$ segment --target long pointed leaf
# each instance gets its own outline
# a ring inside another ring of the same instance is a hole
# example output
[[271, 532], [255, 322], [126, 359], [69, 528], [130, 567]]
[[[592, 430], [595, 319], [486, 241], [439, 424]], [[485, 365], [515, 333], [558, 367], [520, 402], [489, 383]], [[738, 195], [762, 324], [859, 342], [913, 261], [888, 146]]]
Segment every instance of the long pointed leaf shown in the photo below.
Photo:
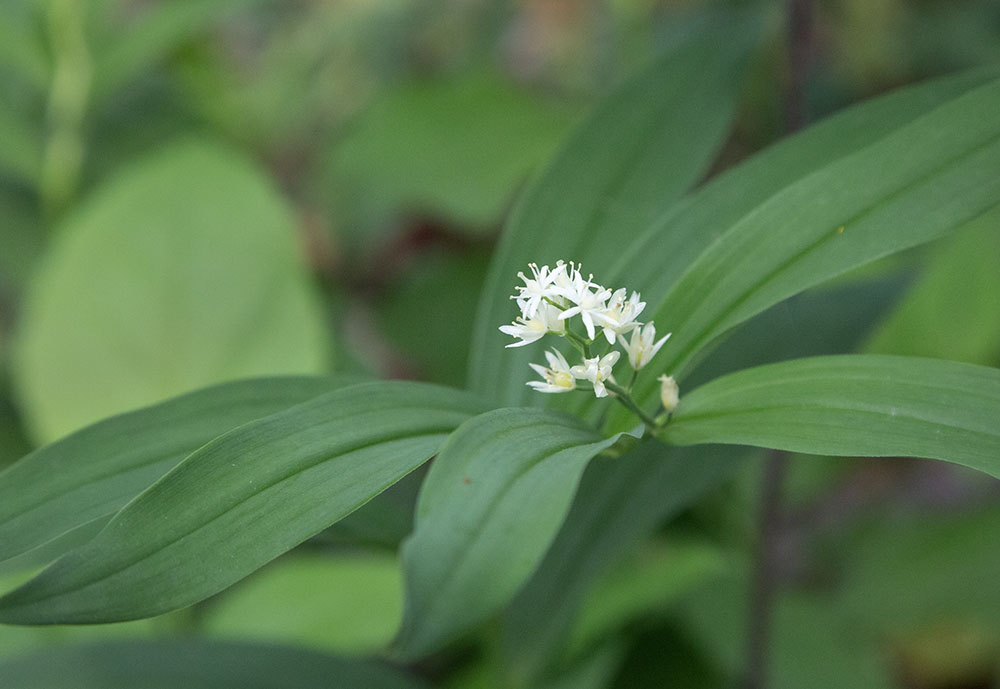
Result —
[[[663, 329], [675, 332], [657, 362], [641, 380], [639, 396], [649, 401], [655, 394], [654, 372], [665, 370], [681, 375], [704, 347], [737, 324], [800, 291], [883, 256], [926, 242], [988, 215], [1000, 218], [1000, 119], [991, 115], [1000, 109], [1000, 80], [995, 80], [956, 97], [871, 144], [788, 185], [739, 217], [692, 263], [662, 301], [654, 316]], [[730, 184], [736, 184], [744, 174], [734, 172]]]
[[730, 26], [716, 27], [674, 48], [656, 63], [624, 85], [584, 122], [553, 161], [526, 191], [510, 218], [484, 287], [473, 336], [470, 382], [474, 389], [509, 405], [525, 403], [524, 374], [535, 349], [503, 350], [504, 338], [496, 328], [512, 319], [510, 295], [517, 273], [529, 263], [574, 258], [596, 273], [613, 262], [621, 245], [663, 213], [704, 173], [724, 136], [738, 97], [741, 70], [757, 36], [756, 23], [740, 22]]
[[[227, 383], [190, 393], [135, 412], [126, 413], [97, 423], [29, 454], [0, 473], [0, 561], [14, 557], [95, 520], [104, 521], [192, 452], [214, 438], [242, 424], [269, 415], [356, 381], [346, 378], [279, 377]], [[49, 551], [53, 560], [61, 551]]]
[[406, 599], [403, 624], [393, 647], [399, 656], [416, 657], [431, 651], [469, 627], [489, 617], [512, 596], [540, 561], [566, 515], [581, 474], [591, 458], [614, 442], [615, 438], [605, 439], [577, 419], [559, 412], [525, 409], [500, 409], [478, 416], [463, 424], [449, 439], [427, 474], [418, 503], [415, 531], [403, 547]]
[[21, 587], [0, 598], [0, 622], [19, 624], [110, 622], [151, 616], [197, 602], [219, 591], [358, 508], [430, 457], [452, 430], [482, 406], [475, 397], [451, 389], [419, 383], [379, 382], [350, 386], [235, 429], [198, 450], [125, 507], [92, 542], [68, 554]]
[[972, 467], [1000, 479], [1000, 369], [930, 359], [869, 355], [848, 355], [801, 359], [749, 369], [719, 378], [685, 395], [662, 437], [675, 444], [718, 443], [746, 444], [814, 454], [846, 456], [905, 456], [941, 459]]

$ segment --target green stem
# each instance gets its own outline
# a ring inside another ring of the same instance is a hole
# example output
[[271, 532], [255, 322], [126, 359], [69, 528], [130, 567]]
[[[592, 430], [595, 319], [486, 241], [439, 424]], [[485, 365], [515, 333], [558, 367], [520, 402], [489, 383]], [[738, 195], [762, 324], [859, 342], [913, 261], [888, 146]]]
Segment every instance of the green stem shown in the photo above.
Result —
[[616, 399], [624, 406], [637, 416], [652, 430], [658, 430], [660, 425], [657, 421], [644, 412], [633, 399], [626, 389], [611, 381], [605, 381], [605, 386], [610, 390], [616, 394]]
[[571, 330], [567, 323], [565, 330], [565, 336], [568, 341], [582, 353], [585, 358], [591, 358], [589, 342]]

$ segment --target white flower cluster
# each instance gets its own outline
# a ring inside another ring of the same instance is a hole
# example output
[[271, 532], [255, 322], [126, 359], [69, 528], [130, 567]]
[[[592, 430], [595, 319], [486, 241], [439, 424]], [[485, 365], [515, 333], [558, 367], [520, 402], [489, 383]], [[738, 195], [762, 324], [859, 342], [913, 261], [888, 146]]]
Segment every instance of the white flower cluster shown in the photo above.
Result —
[[[554, 268], [530, 264], [531, 277], [521, 272], [517, 275], [524, 283], [511, 298], [515, 300], [522, 313], [511, 325], [500, 326], [500, 331], [519, 339], [507, 347], [523, 346], [537, 341], [549, 333], [569, 339], [585, 353], [581, 364], [572, 366], [558, 350], [546, 352], [548, 366], [530, 364], [543, 380], [526, 383], [536, 390], [548, 393], [568, 392], [577, 388], [577, 381], [588, 381], [597, 397], [608, 396], [607, 382], [615, 382], [611, 371], [620, 358], [620, 351], [613, 350], [603, 355], [590, 356], [590, 347], [598, 338], [598, 328], [610, 347], [619, 344], [626, 354], [633, 371], [639, 371], [652, 359], [671, 335], [666, 335], [657, 340], [655, 325], [651, 322], [644, 324], [637, 319], [645, 307], [638, 292], [629, 293], [623, 288], [613, 291], [593, 282], [593, 275], [584, 278], [579, 265], [558, 261]], [[571, 318], [579, 316], [586, 336], [572, 331]]]

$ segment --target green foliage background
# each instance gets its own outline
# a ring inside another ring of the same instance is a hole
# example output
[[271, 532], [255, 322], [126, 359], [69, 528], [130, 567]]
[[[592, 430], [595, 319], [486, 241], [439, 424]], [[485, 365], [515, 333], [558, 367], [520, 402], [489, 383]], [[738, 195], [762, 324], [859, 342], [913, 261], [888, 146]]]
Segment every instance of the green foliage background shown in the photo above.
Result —
[[[58, 506], [84, 472], [127, 460], [136, 472], [110, 477], [61, 513], [54, 510], [45, 552], [30, 551], [24, 521], [0, 524], [0, 582], [7, 593], [45, 562], [89, 540], [141, 488], [220, 432], [299, 402], [337, 434], [380, 418], [429, 434], [403, 449], [382, 430], [365, 437], [367, 462], [405, 452], [414, 467], [482, 403], [423, 384], [465, 385], [504, 404], [538, 404], [523, 389], [525, 356], [501, 348], [494, 328], [511, 317], [506, 287], [527, 260], [580, 259], [609, 280], [672, 287], [664, 316], [691, 348], [738, 324], [731, 337], [699, 359], [670, 354], [693, 386], [745, 367], [800, 356], [845, 353], [916, 356], [1000, 366], [1000, 222], [996, 212], [977, 213], [950, 235], [814, 286], [852, 263], [806, 263], [782, 285], [726, 310], [741, 288], [732, 275], [754, 279], [801, 224], [819, 227], [845, 210], [835, 192], [845, 177], [900, 204], [900, 225], [878, 240], [904, 244], [910, 230], [934, 238], [949, 199], [973, 194], [943, 173], [915, 191], [890, 162], [890, 147], [866, 148], [892, 131], [896, 148], [929, 157], [966, 144], [993, 123], [960, 105], [923, 120], [923, 113], [994, 78], [1000, 54], [1000, 8], [988, 0], [825, 0], [815, 2], [813, 48], [804, 94], [815, 148], [771, 148], [764, 154], [786, 177], [758, 176], [756, 190], [729, 183], [724, 171], [784, 138], [788, 74], [782, 3], [392, 0], [271, 2], [267, 0], [10, 0], [0, 5], [0, 467], [89, 423], [216, 383], [269, 374], [334, 375], [327, 383], [295, 378], [273, 398], [247, 382], [158, 406], [156, 419], [123, 416], [95, 432], [108, 451], [84, 467], [53, 457], [49, 473], [6, 472], [7, 491]], [[356, 687], [724, 687], [743, 677], [762, 452], [732, 447], [710, 457], [685, 447], [664, 460], [653, 448], [583, 467], [608, 442], [556, 414], [489, 413], [452, 436], [442, 453], [468, 446], [471, 466], [536, 467], [531, 424], [550, 415], [571, 481], [541, 475], [522, 490], [551, 485], [552, 515], [520, 527], [528, 579], [484, 583], [481, 608], [461, 611], [480, 624], [456, 645], [414, 662], [454, 630], [406, 627], [395, 649], [409, 660], [391, 668], [381, 655], [405, 617], [399, 543], [417, 526], [466, 519], [476, 505], [416, 506], [421, 471], [232, 588], [189, 608], [140, 621], [84, 626], [0, 627], [0, 687], [329, 686], [328, 677]], [[825, 458], [856, 450], [806, 441], [781, 446], [766, 438], [768, 418], [755, 417], [737, 441], [819, 455], [793, 456], [783, 498], [769, 687], [974, 687], [1000, 684], [1000, 561], [997, 481], [983, 474], [938, 462]], [[273, 497], [290, 527], [281, 544], [221, 539], [211, 547], [244, 564], [176, 594], [187, 603], [215, 593], [363, 501], [308, 476], [321, 513], [299, 514], [294, 497]], [[702, 257], [708, 279], [673, 282], [702, 246], [677, 244], [666, 267], [657, 227], [627, 255], [619, 251], [694, 184], [697, 191], [668, 220], [697, 238], [742, 220], [739, 251]], [[519, 194], [569, 142], [585, 112], [636, 73], [632, 94], [649, 109], [606, 111], [606, 149], [568, 157], [512, 212]], [[740, 374], [703, 387], [666, 439], [683, 443], [726, 440], [695, 416], [727, 396], [743, 408]], [[879, 107], [867, 118], [824, 120], [848, 106], [905, 85], [961, 72], [965, 75]], [[610, 166], [623, 155], [613, 128], [646, 127], [659, 124], [662, 138], [620, 171]], [[629, 205], [607, 208], [597, 193], [562, 194], [558, 183], [575, 175], [595, 185], [627, 184]], [[777, 190], [817, 200], [806, 215], [790, 219], [763, 203]], [[190, 477], [193, 522], [220, 499], [208, 474]], [[384, 384], [436, 405], [434, 414], [379, 397]], [[186, 430], [134, 452], [145, 423]], [[85, 580], [101, 560], [78, 550], [62, 567]], [[294, 442], [287, 466], [340, 449]], [[584, 242], [548, 230], [575, 217], [596, 237]], [[676, 49], [673, 94], [650, 65]], [[260, 447], [283, 447], [283, 427], [248, 429]], [[374, 384], [360, 393], [341, 387], [367, 378], [407, 378], [425, 383]], [[433, 571], [410, 582], [433, 605], [439, 582]], [[148, 523], [134, 533], [138, 548], [173, 532]], [[736, 36], [715, 28], [749, 16], [762, 28]], [[963, 462], [997, 475], [997, 458], [974, 455]], [[235, 436], [205, 453], [238, 452], [248, 440]], [[516, 421], [528, 440], [495, 439]], [[419, 564], [460, 568], [471, 544], [451, 561]], [[973, 114], [961, 129], [945, 125], [962, 112]], [[866, 365], [880, 371], [896, 360], [872, 357]], [[29, 507], [8, 500], [0, 518]], [[262, 451], [260, 477], [276, 468]], [[1000, 153], [984, 144], [983, 168]], [[430, 472], [427, 491], [447, 479]], [[570, 405], [594, 419], [592, 404]], [[386, 464], [386, 486], [401, 472]], [[705, 42], [683, 53], [691, 35]]]

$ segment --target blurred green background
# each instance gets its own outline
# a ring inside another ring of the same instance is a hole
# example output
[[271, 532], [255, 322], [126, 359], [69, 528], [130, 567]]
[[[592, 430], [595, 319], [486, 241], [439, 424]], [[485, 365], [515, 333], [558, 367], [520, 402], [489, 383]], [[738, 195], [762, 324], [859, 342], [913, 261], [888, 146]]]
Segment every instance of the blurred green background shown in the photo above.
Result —
[[[491, 250], [518, 191], [554, 151], [587, 107], [668, 44], [725, 14], [752, 7], [775, 16], [775, 26], [750, 68], [736, 122], [713, 172], [734, 164], [783, 136], [788, 75], [782, 3], [688, 0], [7, 0], [0, 4], [0, 466], [89, 422], [215, 382], [253, 375], [339, 371], [463, 384], [471, 323]], [[773, 687], [1000, 687], [1000, 488], [994, 480], [933, 462], [851, 461], [806, 457], [793, 461], [779, 533], [781, 567], [772, 659]], [[725, 687], [741, 674], [759, 466], [751, 462], [738, 477], [606, 570], [572, 634], [560, 687]], [[91, 628], [0, 628], [0, 658], [95, 638], [201, 636], [290, 642], [344, 654], [374, 654], [393, 634], [402, 604], [395, 548], [407, 531], [419, 475], [232, 590], [195, 608], [148, 621]], [[804, 96], [812, 120], [894, 87], [1000, 61], [1000, 4], [993, 0], [826, 0], [813, 3], [812, 48]], [[985, 223], [849, 278], [895, 287], [852, 292], [846, 313], [873, 308], [884, 314], [855, 349], [1000, 364], [1000, 227]], [[417, 669], [433, 682], [455, 687], [517, 686], [487, 642]], [[7, 585], [24, 575], [14, 566], [2, 571]]]

